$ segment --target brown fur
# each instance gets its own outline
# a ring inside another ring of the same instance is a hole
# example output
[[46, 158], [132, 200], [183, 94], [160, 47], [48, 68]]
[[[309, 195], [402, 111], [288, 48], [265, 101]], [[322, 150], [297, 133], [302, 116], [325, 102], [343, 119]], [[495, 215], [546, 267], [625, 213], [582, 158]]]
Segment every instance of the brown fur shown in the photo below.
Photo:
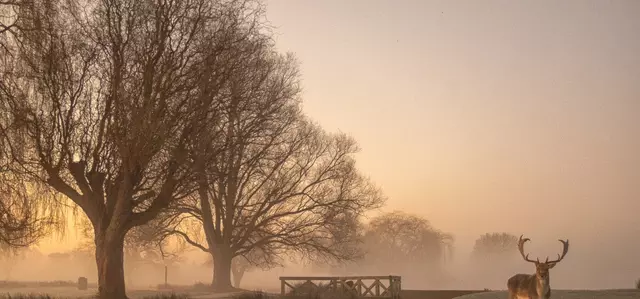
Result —
[[525, 242], [529, 241], [529, 238], [523, 239], [521, 235], [518, 245], [518, 248], [525, 261], [527, 261], [535, 264], [536, 270], [536, 274], [517, 274], [508, 279], [507, 284], [509, 295], [509, 299], [527, 298], [532, 299], [549, 299], [551, 294], [549, 270], [553, 268], [556, 264], [562, 260], [568, 251], [568, 241], [559, 240], [563, 243], [563, 251], [562, 255], [558, 255], [558, 259], [556, 260], [549, 261], [548, 256], [545, 262], [541, 262], [538, 260], [530, 260], [527, 255], [524, 254], [523, 247]]

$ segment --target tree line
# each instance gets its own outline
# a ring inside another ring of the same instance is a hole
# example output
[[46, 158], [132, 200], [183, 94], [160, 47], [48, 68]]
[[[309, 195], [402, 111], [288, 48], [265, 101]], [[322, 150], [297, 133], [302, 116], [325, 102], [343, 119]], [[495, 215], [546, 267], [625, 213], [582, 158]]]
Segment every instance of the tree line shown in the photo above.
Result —
[[[256, 0], [163, 0], [159, 1], [137, 0], [20, 0], [0, 2], [0, 52], [0, 150], [2, 243], [11, 247], [30, 245], [61, 219], [50, 211], [56, 202], [70, 201], [83, 213], [92, 229], [100, 298], [126, 298], [123, 264], [128, 234], [147, 225], [162, 225], [164, 235], [179, 235], [192, 245], [212, 255], [215, 274], [211, 285], [220, 291], [231, 287], [230, 272], [233, 257], [242, 256], [256, 264], [286, 253], [314, 259], [349, 259], [353, 254], [340, 230], [346, 222], [382, 205], [386, 199], [377, 187], [356, 169], [354, 155], [359, 149], [355, 140], [344, 134], [328, 133], [304, 115], [301, 108], [301, 93], [298, 63], [291, 53], [278, 53], [264, 17], [264, 5]], [[191, 226], [201, 225], [202, 238], [193, 238]]]

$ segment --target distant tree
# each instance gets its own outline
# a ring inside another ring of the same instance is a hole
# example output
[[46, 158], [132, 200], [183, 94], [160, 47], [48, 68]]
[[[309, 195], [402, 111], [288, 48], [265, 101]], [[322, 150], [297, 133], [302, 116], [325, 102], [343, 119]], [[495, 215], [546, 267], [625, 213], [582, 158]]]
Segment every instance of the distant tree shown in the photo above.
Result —
[[445, 252], [453, 242], [453, 237], [449, 234], [441, 232], [430, 225], [429, 221], [419, 216], [396, 211], [376, 217], [369, 223], [364, 236], [364, 244], [366, 252], [364, 260], [367, 264], [373, 264], [377, 269], [392, 270], [398, 270], [408, 267], [414, 268], [418, 265], [423, 265], [423, 268], [431, 266], [432, 268], [442, 264]]
[[477, 260], [482, 260], [482, 261], [499, 259], [503, 259], [514, 256], [517, 252], [518, 237], [514, 235], [502, 232], [504, 233], [487, 233], [479, 237], [475, 242], [472, 253], [472, 257]]

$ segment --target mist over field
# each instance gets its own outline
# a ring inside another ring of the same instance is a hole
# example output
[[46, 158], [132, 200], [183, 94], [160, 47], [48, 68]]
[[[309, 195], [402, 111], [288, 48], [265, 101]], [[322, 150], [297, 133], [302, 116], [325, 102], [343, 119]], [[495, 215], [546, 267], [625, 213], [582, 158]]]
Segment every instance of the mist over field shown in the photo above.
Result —
[[[279, 276], [291, 276], [392, 275], [401, 275], [404, 289], [481, 289], [502, 290], [506, 289], [506, 280], [515, 273], [534, 273], [534, 268], [532, 264], [524, 262], [516, 253], [509, 258], [480, 262], [471, 260], [472, 247], [464, 247], [456, 245], [451, 262], [441, 265], [443, 271], [430, 271], [434, 266], [415, 264], [390, 271], [372, 271], [370, 267], [353, 266], [347, 271], [324, 268], [320, 265], [291, 264], [284, 267], [279, 267], [268, 271], [252, 270], [243, 277], [241, 287], [245, 289], [263, 289], [279, 293]], [[569, 237], [571, 246], [567, 258], [552, 271], [551, 275], [554, 289], [599, 289], [632, 288], [640, 267], [640, 263], [635, 257], [640, 247], [634, 239], [624, 239], [615, 235], [605, 236], [601, 238], [587, 239]], [[44, 253], [33, 251], [9, 260], [3, 259], [0, 280], [25, 281], [43, 281], [66, 280], [74, 281], [80, 276], [87, 276], [91, 282], [96, 282], [97, 274], [93, 257], [87, 255], [53, 258]], [[197, 282], [210, 283], [212, 276], [211, 266], [202, 265], [206, 262], [206, 254], [195, 251], [185, 253], [185, 261], [168, 269], [169, 273], [168, 280], [170, 284], [191, 285]], [[160, 265], [143, 265], [133, 271], [127, 279], [128, 287], [135, 289], [155, 288], [159, 284], [164, 283], [164, 267]], [[561, 250], [561, 243], [556, 241], [553, 236], [535, 235], [527, 245], [528, 251], [534, 256], [555, 258]], [[456, 238], [456, 244], [471, 243]]]

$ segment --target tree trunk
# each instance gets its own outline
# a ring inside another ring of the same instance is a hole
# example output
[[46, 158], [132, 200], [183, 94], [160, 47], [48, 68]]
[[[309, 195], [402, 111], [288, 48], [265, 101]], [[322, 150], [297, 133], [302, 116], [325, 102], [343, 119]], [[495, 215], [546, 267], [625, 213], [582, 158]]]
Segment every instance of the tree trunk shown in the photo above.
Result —
[[233, 281], [233, 286], [236, 288], [240, 288], [240, 283], [242, 279], [245, 272], [245, 268], [243, 267], [232, 267]]
[[216, 244], [216, 245], [211, 252], [213, 260], [214, 270], [212, 284], [212, 288], [217, 292], [221, 292], [230, 291], [234, 289], [231, 283], [231, 268], [232, 256], [230, 253], [230, 249], [225, 247], [223, 244]]
[[123, 262], [124, 233], [117, 237], [104, 237], [97, 233], [96, 236], [96, 258], [98, 273], [98, 295], [100, 299], [127, 299], [126, 295]]

